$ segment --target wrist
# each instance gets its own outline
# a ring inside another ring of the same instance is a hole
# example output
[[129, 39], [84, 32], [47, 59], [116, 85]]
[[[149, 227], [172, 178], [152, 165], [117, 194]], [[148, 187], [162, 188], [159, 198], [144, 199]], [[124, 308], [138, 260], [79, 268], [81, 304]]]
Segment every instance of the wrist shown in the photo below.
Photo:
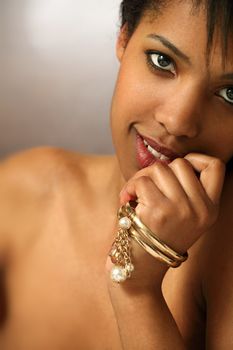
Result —
[[109, 257], [108, 257], [106, 265], [106, 275], [108, 287], [111, 289], [121, 289], [132, 294], [135, 294], [160, 293], [163, 279], [168, 269], [167, 265], [157, 260], [142, 250], [142, 248], [136, 246], [135, 249], [141, 249], [144, 256], [139, 256], [137, 251], [134, 257], [133, 251], [134, 253], [135, 251], [133, 246], [132, 253], [132, 261], [134, 266], [134, 270], [131, 275], [131, 277], [127, 279], [123, 282], [119, 284], [111, 280], [111, 270], [114, 266]]
[[151, 303], [159, 305], [163, 305], [165, 302], [162, 292], [161, 285], [156, 285], [154, 286], [150, 284], [146, 285], [145, 283], [140, 283], [133, 281], [135, 280], [128, 279], [126, 283], [117, 284], [111, 281], [108, 281], [108, 291], [112, 305], [116, 307], [119, 305], [127, 305], [133, 308], [137, 308], [138, 303], [142, 306], [142, 301], [145, 305], [145, 303]]

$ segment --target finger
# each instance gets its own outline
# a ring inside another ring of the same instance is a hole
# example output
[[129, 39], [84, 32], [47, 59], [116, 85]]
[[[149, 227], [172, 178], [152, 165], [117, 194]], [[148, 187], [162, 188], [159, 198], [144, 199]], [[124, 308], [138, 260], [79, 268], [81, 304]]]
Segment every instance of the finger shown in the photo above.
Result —
[[[148, 167], [146, 168], [144, 168], [136, 172], [131, 178], [123, 187], [119, 195], [120, 199], [120, 202], [122, 205], [126, 203], [131, 200], [133, 201], [137, 199], [137, 197], [134, 190], [130, 191], [129, 187], [131, 182], [139, 178], [144, 176], [148, 176]], [[128, 192], [127, 190], [128, 187]]]
[[120, 201], [122, 205], [131, 200], [137, 199], [138, 204], [141, 204], [145, 206], [154, 206], [158, 203], [165, 198], [158, 188], [148, 176], [140, 176], [140, 177], [129, 180], [127, 184], [124, 187], [120, 194]]
[[171, 168], [166, 164], [159, 163], [154, 167], [150, 167], [149, 171], [149, 175], [152, 180], [166, 197], [173, 201], [179, 201], [179, 199], [186, 198], [187, 196], [178, 179]]
[[172, 170], [183, 188], [187, 196], [190, 200], [192, 202], [198, 198], [206, 199], [206, 193], [196, 174], [194, 169], [190, 162], [186, 159], [182, 158], [178, 158], [176, 159], [168, 165]]
[[220, 159], [205, 155], [196, 153], [192, 153], [185, 156], [185, 157], [192, 165], [194, 169], [200, 173], [200, 181], [206, 193], [210, 199], [214, 204], [218, 204], [220, 199], [224, 181], [225, 173], [225, 165]]
[[136, 173], [132, 179], [137, 179], [143, 176], [145, 176], [149, 177], [152, 181], [158, 188], [163, 195], [168, 198], [174, 201], [175, 199], [177, 202], [177, 199], [187, 197], [184, 190], [183, 189], [177, 178], [171, 169], [168, 165], [157, 162], [150, 166]]

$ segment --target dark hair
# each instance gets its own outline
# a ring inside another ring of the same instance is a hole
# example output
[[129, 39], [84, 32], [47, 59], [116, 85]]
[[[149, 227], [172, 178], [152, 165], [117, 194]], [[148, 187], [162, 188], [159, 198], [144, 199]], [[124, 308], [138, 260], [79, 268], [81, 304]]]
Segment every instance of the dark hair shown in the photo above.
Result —
[[[209, 55], [213, 41], [214, 34], [217, 26], [220, 28], [222, 35], [222, 46], [223, 62], [224, 64], [228, 49], [228, 38], [231, 37], [233, 38], [233, 0], [187, 0], [193, 3], [193, 9], [198, 9], [201, 5], [205, 6], [207, 17], [207, 32], [208, 36], [207, 47], [207, 55]], [[120, 9], [121, 23], [121, 27], [127, 22], [127, 33], [129, 37], [131, 36], [142, 18], [146, 13], [152, 11], [152, 13], [159, 14], [165, 5], [166, 6], [171, 0], [122, 0]], [[233, 158], [227, 163], [227, 171], [233, 171]]]
[[[201, 5], [205, 6], [207, 14], [207, 32], [208, 34], [207, 51], [209, 53], [212, 45], [214, 33], [215, 33], [216, 26], [220, 26], [222, 34], [222, 41], [223, 57], [226, 57], [227, 53], [227, 44], [229, 35], [233, 35], [233, 0], [189, 0], [192, 4], [194, 9], [198, 9]], [[169, 0], [123, 0], [121, 3], [120, 16], [121, 14], [121, 27], [127, 22], [128, 35], [131, 36], [145, 13], [151, 11], [155, 13], [159, 13], [162, 8], [169, 3]]]

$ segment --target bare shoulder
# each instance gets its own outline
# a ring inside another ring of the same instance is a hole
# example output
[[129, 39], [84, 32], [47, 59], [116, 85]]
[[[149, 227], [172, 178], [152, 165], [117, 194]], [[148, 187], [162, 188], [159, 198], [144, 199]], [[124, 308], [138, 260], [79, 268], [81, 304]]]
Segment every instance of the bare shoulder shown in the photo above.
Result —
[[[52, 180], [52, 181], [61, 174], [76, 173], [82, 167], [79, 167], [80, 161], [83, 157], [81, 154], [59, 148], [49, 147], [38, 147], [16, 153], [2, 160], [0, 164], [0, 174], [1, 180], [11, 182], [11, 185], [20, 183], [20, 187], [24, 186], [28, 186], [32, 189], [33, 185], [38, 185], [38, 180], [41, 184], [43, 179], [46, 176], [47, 181]], [[37, 186], [33, 189], [38, 190]], [[21, 183], [20, 180], [24, 180]]]
[[40, 220], [39, 216], [42, 216], [51, 201], [55, 192], [60, 190], [68, 184], [71, 186], [74, 182], [77, 189], [82, 187], [85, 176], [81, 165], [85, 158], [81, 155], [75, 152], [67, 151], [62, 149], [49, 147], [40, 147], [20, 152], [3, 159], [0, 163], [0, 253], [3, 253], [11, 245], [13, 235], [15, 241], [16, 237], [23, 237], [20, 232], [20, 227], [25, 232], [31, 230], [34, 224], [34, 230]]
[[200, 260], [202, 272], [203, 290], [207, 307], [207, 339], [208, 349], [221, 349], [221, 350], [233, 348], [233, 336], [232, 332], [233, 316], [233, 261], [232, 257], [233, 243], [233, 213], [232, 209], [233, 203], [233, 173], [227, 175], [224, 187], [218, 220], [212, 229], [205, 235], [201, 245], [200, 254]]

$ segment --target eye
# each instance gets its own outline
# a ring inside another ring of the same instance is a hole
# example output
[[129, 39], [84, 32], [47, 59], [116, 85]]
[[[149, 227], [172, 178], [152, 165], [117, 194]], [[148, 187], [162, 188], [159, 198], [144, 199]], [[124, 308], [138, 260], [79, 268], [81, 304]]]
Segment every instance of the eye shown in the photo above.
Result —
[[151, 51], [147, 51], [146, 53], [148, 62], [152, 67], [152, 68], [170, 72], [174, 74], [175, 72], [175, 65], [170, 57], [160, 52]]
[[223, 97], [225, 101], [233, 105], [233, 86], [231, 87], [229, 87], [221, 89], [219, 93], [219, 96]]

